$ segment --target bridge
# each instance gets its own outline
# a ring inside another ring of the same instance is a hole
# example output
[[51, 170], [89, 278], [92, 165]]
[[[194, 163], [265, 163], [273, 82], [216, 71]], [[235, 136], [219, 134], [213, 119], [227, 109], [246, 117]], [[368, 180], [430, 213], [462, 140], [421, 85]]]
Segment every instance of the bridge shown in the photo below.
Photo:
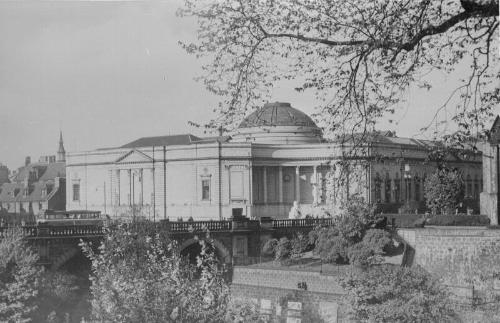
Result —
[[[261, 261], [261, 247], [269, 238], [293, 237], [297, 232], [307, 233], [317, 226], [329, 226], [333, 224], [333, 219], [329, 218], [321, 219], [273, 219], [249, 220], [244, 218], [236, 220], [179, 222], [163, 221], [156, 224], [158, 229], [168, 233], [170, 237], [179, 243], [181, 254], [191, 257], [199, 251], [199, 240], [205, 240], [213, 246], [220, 261], [227, 264], [238, 265], [247, 265]], [[57, 269], [76, 255], [81, 254], [81, 250], [78, 245], [81, 240], [99, 243], [105, 233], [105, 227], [100, 224], [70, 225], [61, 225], [27, 225], [19, 227], [25, 238], [37, 251], [40, 257], [40, 263], [53, 269]], [[8, 227], [0, 227], [0, 238], [3, 237]]]

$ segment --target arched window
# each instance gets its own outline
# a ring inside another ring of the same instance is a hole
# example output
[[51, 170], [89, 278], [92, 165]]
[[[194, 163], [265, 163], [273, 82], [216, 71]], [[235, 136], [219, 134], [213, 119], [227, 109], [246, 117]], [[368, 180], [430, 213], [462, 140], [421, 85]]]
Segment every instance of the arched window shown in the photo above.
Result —
[[470, 199], [473, 195], [472, 188], [472, 179], [469, 173], [466, 178], [466, 197], [470, 197]]
[[401, 182], [399, 176], [399, 172], [396, 172], [394, 182], [394, 199], [396, 203], [401, 201]]
[[388, 172], [386, 173], [385, 182], [385, 201], [386, 203], [390, 203], [391, 201], [391, 180]]
[[381, 201], [381, 194], [382, 186], [381, 188], [382, 182], [382, 181], [378, 172], [377, 171], [374, 182], [375, 186], [375, 201], [376, 203], [380, 203]]

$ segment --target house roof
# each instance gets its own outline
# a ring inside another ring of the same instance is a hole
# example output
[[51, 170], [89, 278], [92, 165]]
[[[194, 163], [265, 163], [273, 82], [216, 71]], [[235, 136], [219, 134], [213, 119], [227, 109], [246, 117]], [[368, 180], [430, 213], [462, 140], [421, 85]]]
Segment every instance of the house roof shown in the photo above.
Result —
[[39, 176], [38, 179], [42, 181], [53, 180], [57, 177], [65, 177], [65, 162], [55, 162], [53, 163], [33, 163], [23, 167], [19, 168], [17, 174], [12, 178], [12, 182], [22, 182], [27, 176], [28, 178], [31, 171], [38, 171]]
[[184, 145], [188, 145], [202, 139], [191, 134], [180, 134], [178, 135], [159, 136], [153, 137], [144, 137], [131, 142], [124, 145], [119, 148], [137, 148], [141, 147], [162, 146]]
[[[47, 181], [40, 181], [29, 184], [28, 188], [29, 188], [28, 195], [24, 194], [25, 187], [24, 183], [16, 182], [18, 183], [5, 183], [0, 186], [0, 202], [19, 202], [42, 201], [50, 199], [58, 190], [55, 180], [49, 180]], [[65, 185], [64, 182], [59, 183], [59, 189], [63, 185]], [[47, 190], [44, 195], [43, 189]]]

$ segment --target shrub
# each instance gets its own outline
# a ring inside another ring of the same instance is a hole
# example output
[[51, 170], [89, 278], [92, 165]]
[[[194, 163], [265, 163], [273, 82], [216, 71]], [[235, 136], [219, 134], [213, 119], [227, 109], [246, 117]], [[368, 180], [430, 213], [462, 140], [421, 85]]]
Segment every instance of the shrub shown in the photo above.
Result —
[[353, 197], [344, 206], [340, 216], [336, 222], [336, 226], [341, 236], [352, 243], [360, 242], [365, 232], [370, 226], [378, 224], [382, 218], [381, 216], [375, 214], [375, 207], [367, 203], [361, 198]]
[[439, 215], [428, 219], [425, 223], [429, 225], [448, 226], [486, 226], [490, 224], [490, 220], [487, 216], [483, 215], [476, 215], [472, 216], [462, 215]]
[[452, 312], [446, 288], [429, 274], [419, 267], [405, 267], [388, 265], [372, 266], [368, 270], [358, 271], [352, 271], [346, 275], [340, 277], [341, 286], [348, 292], [347, 298], [351, 306], [351, 312], [354, 321], [369, 322], [449, 322]]
[[461, 174], [457, 171], [444, 168], [437, 171], [426, 178], [424, 185], [426, 201], [427, 206], [431, 209], [434, 214], [439, 212], [443, 214], [451, 214], [463, 199], [464, 195], [464, 183]]
[[276, 245], [278, 244], [278, 240], [274, 238], [273, 238], [266, 241], [262, 249], [262, 252], [266, 255], [270, 256], [273, 255], [274, 257]]
[[341, 236], [337, 235], [332, 237], [326, 238], [326, 237], [319, 240], [315, 250], [320, 257], [324, 262], [331, 263], [343, 263], [347, 262], [347, 249], [349, 246], [349, 242]]
[[375, 254], [381, 254], [388, 251], [392, 244], [392, 239], [390, 233], [384, 230], [378, 229], [369, 229], [363, 238], [362, 243], [366, 245], [371, 247], [371, 248]]
[[372, 246], [368, 245], [363, 242], [360, 242], [349, 247], [347, 251], [347, 255], [349, 260], [349, 263], [355, 266], [360, 267], [365, 267], [371, 264], [370, 260], [375, 254]]
[[283, 260], [289, 258], [291, 254], [292, 248], [292, 247], [291, 243], [289, 239], [285, 237], [282, 237], [277, 243], [275, 247], [275, 260]]
[[291, 241], [291, 258], [296, 258], [298, 257], [308, 249], [309, 243], [309, 239], [301, 233], [298, 233]]

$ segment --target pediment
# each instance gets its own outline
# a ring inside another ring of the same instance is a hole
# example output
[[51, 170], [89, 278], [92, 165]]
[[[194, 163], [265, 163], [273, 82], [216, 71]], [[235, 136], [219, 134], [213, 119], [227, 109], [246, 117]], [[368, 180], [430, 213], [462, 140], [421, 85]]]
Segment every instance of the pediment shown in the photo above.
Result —
[[138, 150], [134, 149], [119, 157], [115, 162], [116, 163], [143, 163], [152, 162], [153, 158], [146, 154]]

